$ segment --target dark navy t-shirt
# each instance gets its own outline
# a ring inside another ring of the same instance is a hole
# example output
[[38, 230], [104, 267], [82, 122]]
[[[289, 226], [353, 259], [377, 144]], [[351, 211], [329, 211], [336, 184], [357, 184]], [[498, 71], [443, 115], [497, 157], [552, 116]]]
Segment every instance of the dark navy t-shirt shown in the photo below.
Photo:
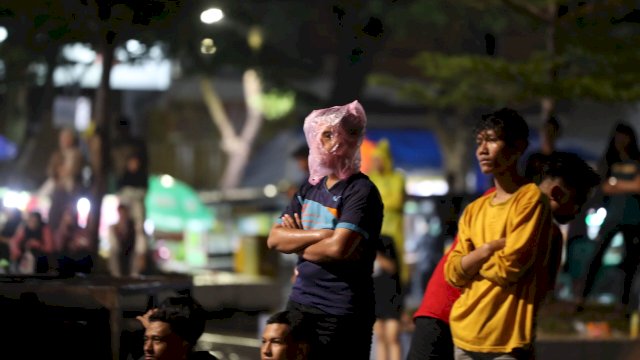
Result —
[[297, 267], [298, 275], [290, 296], [291, 301], [316, 308], [325, 313], [335, 315], [362, 314], [372, 314], [374, 302], [372, 278], [373, 263], [378, 245], [383, 213], [383, 204], [378, 190], [365, 174], [359, 173], [337, 183], [329, 190], [326, 186], [326, 176], [316, 186], [307, 183], [301, 187], [283, 214], [301, 214], [301, 219], [304, 229], [330, 229], [345, 228], [359, 233], [362, 237], [358, 246], [362, 255], [356, 260], [349, 260], [314, 263], [299, 257]]

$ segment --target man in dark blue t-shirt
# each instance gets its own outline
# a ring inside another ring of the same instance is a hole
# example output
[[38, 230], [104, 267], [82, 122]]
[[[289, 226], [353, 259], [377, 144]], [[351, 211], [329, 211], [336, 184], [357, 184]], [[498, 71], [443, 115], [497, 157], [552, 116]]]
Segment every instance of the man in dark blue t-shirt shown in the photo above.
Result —
[[284, 253], [296, 253], [300, 255], [296, 269], [298, 274], [289, 299], [288, 308], [303, 312], [309, 319], [316, 335], [310, 349], [310, 358], [327, 359], [331, 357], [355, 359], [369, 359], [373, 324], [375, 319], [372, 272], [382, 220], [383, 205], [377, 188], [360, 170], [359, 147], [363, 139], [366, 120], [364, 111], [358, 101], [346, 105], [313, 111], [305, 120], [304, 130], [309, 148], [309, 181], [300, 188], [278, 222], [272, 227], [268, 240], [269, 247]]

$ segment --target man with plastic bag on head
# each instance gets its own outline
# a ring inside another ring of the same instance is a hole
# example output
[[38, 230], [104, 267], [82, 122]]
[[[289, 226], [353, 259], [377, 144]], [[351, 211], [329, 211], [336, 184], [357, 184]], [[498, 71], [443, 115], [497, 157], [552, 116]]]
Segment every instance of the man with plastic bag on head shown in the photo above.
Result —
[[310, 176], [307, 184], [302, 185], [269, 234], [268, 247], [284, 253], [297, 253], [299, 258], [296, 268], [298, 275], [293, 286], [287, 307], [291, 310], [301, 311], [310, 321], [314, 334], [310, 350], [310, 359], [348, 358], [353, 359], [369, 359], [374, 315], [374, 303], [372, 277], [373, 264], [378, 246], [383, 213], [383, 206], [378, 189], [360, 170], [360, 157], [359, 148], [363, 140], [366, 123], [366, 115], [361, 105], [355, 101], [349, 104], [314, 111], [305, 119], [304, 131], [309, 147], [309, 164]]

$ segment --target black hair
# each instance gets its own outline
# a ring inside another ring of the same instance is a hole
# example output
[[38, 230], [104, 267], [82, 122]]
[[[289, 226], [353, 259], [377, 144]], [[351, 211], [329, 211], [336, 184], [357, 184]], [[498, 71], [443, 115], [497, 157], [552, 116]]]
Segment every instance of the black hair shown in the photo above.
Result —
[[521, 150], [524, 151], [528, 145], [529, 128], [525, 120], [517, 111], [506, 107], [491, 113], [482, 115], [481, 119], [477, 124], [474, 130], [476, 136], [483, 131], [489, 130], [493, 130], [498, 138], [504, 141], [507, 146], [512, 147], [523, 146]]
[[629, 138], [629, 143], [626, 150], [630, 158], [637, 161], [640, 161], [640, 151], [638, 147], [636, 134], [633, 128], [625, 122], [618, 122], [615, 127], [613, 133], [611, 134], [611, 138], [604, 157], [606, 175], [609, 175], [611, 165], [622, 160], [619, 152], [615, 145], [615, 135], [618, 133], [625, 135]]
[[44, 222], [42, 215], [39, 211], [32, 211], [28, 213], [28, 217], [35, 217], [41, 225], [45, 223]]
[[309, 155], [309, 148], [307, 144], [306, 143], [301, 145], [292, 153], [292, 157], [297, 159], [298, 158], [307, 158]]
[[556, 135], [560, 135], [562, 128], [559, 122], [555, 116], [551, 116], [545, 121], [544, 125], [552, 128], [554, 132]]
[[543, 166], [541, 177], [542, 181], [547, 178], [557, 178], [561, 179], [566, 187], [575, 191], [576, 203], [584, 203], [591, 190], [595, 187], [600, 184], [601, 178], [584, 160], [574, 153], [566, 152], [553, 152], [547, 159]]
[[149, 321], [161, 321], [169, 324], [171, 331], [187, 342], [193, 347], [204, 331], [207, 316], [205, 310], [196, 300], [189, 296], [179, 296], [177, 297], [169, 297], [162, 302], [154, 313], [149, 317]]
[[289, 335], [294, 342], [308, 342], [310, 338], [309, 335], [309, 329], [304, 318], [304, 316], [301, 312], [294, 310], [286, 310], [274, 314], [267, 319], [266, 324], [283, 324], [288, 326], [290, 330]]

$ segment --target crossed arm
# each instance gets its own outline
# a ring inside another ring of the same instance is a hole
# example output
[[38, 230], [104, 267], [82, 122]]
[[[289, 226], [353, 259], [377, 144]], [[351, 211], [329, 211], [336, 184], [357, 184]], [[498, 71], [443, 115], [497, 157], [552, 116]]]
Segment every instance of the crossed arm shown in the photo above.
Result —
[[463, 256], [461, 260], [461, 266], [466, 275], [472, 277], [479, 273], [482, 267], [491, 257], [495, 252], [500, 250], [505, 247], [506, 241], [505, 237], [500, 239], [494, 240], [484, 244], [478, 248]]
[[314, 262], [321, 262], [350, 259], [356, 255], [356, 250], [362, 237], [359, 233], [345, 228], [339, 228], [334, 230], [326, 229], [313, 229], [307, 230], [303, 229], [301, 223], [299, 215], [296, 212], [293, 217], [287, 214], [282, 217], [282, 223], [274, 225], [271, 230], [267, 242], [268, 247], [284, 253], [297, 253], [306, 260]]

